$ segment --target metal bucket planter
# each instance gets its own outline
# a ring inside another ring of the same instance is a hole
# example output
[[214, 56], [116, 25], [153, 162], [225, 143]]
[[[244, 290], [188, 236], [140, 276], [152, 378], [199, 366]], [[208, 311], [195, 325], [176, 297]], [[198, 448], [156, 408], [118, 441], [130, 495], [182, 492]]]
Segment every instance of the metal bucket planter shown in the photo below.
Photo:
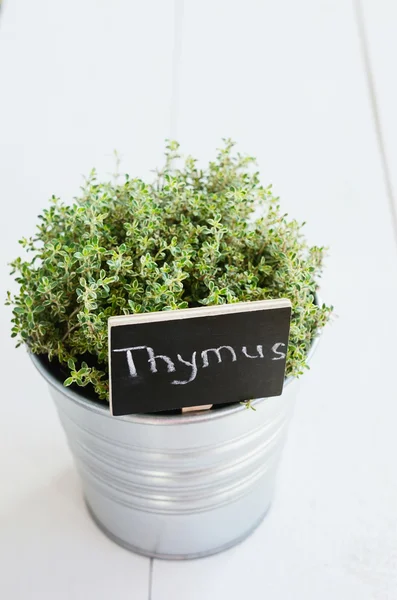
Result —
[[222, 551], [247, 537], [260, 523], [270, 506], [273, 494], [276, 472], [298, 386], [296, 379], [287, 379], [282, 396], [255, 400], [253, 404], [257, 411], [248, 410], [240, 404], [209, 411], [170, 416], [142, 415], [111, 417], [107, 409], [64, 387], [35, 355], [32, 361], [47, 381], [81, 477], [85, 499], [90, 513], [101, 529], [116, 542], [136, 552], [153, 557], [179, 559], [199, 557]]

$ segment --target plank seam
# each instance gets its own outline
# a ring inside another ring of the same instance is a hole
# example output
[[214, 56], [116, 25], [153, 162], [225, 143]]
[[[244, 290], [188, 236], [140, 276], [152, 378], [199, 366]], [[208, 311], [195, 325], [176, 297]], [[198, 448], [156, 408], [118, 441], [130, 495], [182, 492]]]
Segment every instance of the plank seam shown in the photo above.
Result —
[[149, 573], [149, 577], [148, 596], [148, 600], [152, 600], [152, 596], [153, 578], [153, 567], [154, 559], [152, 558], [150, 558]]
[[365, 18], [361, 0], [353, 0], [359, 37], [367, 84], [372, 112], [374, 120], [377, 141], [381, 159], [382, 168], [387, 194], [389, 209], [392, 219], [392, 225], [394, 236], [394, 241], [397, 247], [397, 207], [394, 195], [392, 181], [387, 156], [381, 121], [379, 106], [376, 94], [376, 85], [372, 66], [370, 58], [369, 45], [365, 22]]

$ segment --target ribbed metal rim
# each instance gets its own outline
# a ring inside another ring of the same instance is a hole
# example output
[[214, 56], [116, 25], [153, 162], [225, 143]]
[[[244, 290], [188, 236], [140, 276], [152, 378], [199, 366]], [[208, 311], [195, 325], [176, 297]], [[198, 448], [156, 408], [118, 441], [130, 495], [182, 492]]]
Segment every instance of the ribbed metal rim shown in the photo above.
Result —
[[[90, 400], [86, 399], [81, 395], [66, 387], [58, 380], [54, 376], [40, 361], [38, 356], [29, 352], [30, 358], [37, 369], [50, 385], [62, 394], [66, 396], [75, 403], [86, 409], [104, 417], [135, 423], [151, 425], [170, 425], [179, 424], [179, 425], [202, 421], [212, 421], [216, 419], [223, 418], [229, 415], [246, 410], [244, 406], [240, 404], [229, 406], [215, 410], [205, 411], [201, 413], [197, 413], [163, 416], [165, 415], [148, 415], [144, 414], [120, 416], [112, 416], [107, 408]], [[308, 355], [309, 362], [318, 344], [318, 335], [314, 341]], [[284, 384], [284, 389], [294, 381], [295, 377], [288, 377]], [[267, 399], [265, 398], [260, 398], [253, 401], [251, 405], [255, 406]]]
[[[119, 416], [112, 416], [108, 408], [87, 399], [65, 386], [42, 364], [37, 355], [32, 354], [28, 349], [31, 360], [37, 369], [50, 385], [60, 393], [67, 397], [76, 404], [87, 410], [104, 417], [137, 424], [156, 425], [185, 425], [205, 421], [213, 421], [217, 419], [224, 418], [235, 413], [245, 411], [246, 407], [239, 403], [214, 410], [203, 411], [200, 413], [190, 413], [174, 415], [152, 415], [142, 414]], [[318, 345], [319, 335], [317, 335], [314, 340], [308, 354], [307, 360], [310, 361]], [[267, 398], [259, 398], [252, 401], [252, 405], [256, 406], [265, 401]], [[284, 383], [284, 389], [296, 379], [295, 377], [288, 377]], [[316, 304], [321, 304], [319, 296], [316, 293]]]

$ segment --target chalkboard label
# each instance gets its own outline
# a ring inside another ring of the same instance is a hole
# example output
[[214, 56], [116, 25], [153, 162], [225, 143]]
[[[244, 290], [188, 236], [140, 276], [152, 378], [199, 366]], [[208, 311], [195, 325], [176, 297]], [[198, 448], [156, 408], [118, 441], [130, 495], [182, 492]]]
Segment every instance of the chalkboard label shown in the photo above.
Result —
[[109, 318], [110, 409], [113, 415], [155, 412], [193, 406], [238, 402], [263, 397], [277, 396], [282, 393], [289, 333], [291, 306], [289, 300], [280, 299], [150, 313], [144, 313]]

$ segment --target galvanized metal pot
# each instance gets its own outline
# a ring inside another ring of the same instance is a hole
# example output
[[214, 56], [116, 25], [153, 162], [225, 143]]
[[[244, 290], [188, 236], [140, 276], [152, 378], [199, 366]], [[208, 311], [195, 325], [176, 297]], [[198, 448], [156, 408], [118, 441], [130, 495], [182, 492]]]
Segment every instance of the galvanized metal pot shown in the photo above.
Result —
[[36, 356], [31, 355], [34, 364], [48, 382], [81, 477], [85, 499], [91, 515], [102, 530], [116, 542], [136, 552], [153, 557], [179, 559], [199, 557], [215, 553], [234, 545], [249, 535], [261, 521], [269, 508], [273, 494], [276, 472], [299, 382], [293, 379], [286, 380], [282, 396], [256, 400], [252, 403], [257, 411], [249, 410], [240, 404], [209, 411], [172, 416], [138, 415], [112, 418], [106, 408], [85, 399], [60, 383]]

